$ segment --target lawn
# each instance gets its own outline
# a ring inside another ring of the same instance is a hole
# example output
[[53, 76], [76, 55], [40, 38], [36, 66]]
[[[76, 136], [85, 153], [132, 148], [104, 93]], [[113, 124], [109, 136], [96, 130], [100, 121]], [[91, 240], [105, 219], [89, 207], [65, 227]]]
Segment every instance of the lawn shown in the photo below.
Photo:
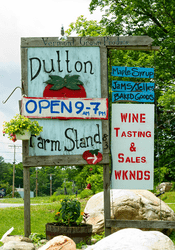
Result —
[[[38, 197], [34, 198], [31, 198], [31, 204], [40, 204], [38, 205], [31, 205], [31, 233], [36, 233], [45, 237], [45, 225], [49, 222], [53, 222], [54, 220], [55, 213], [57, 212], [60, 205], [60, 201], [52, 202], [51, 203], [50, 197]], [[1, 208], [0, 211], [0, 239], [6, 231], [12, 227], [14, 227], [14, 231], [13, 231], [12, 235], [24, 235], [24, 208], [22, 207], [16, 207], [14, 208]], [[175, 211], [175, 196], [175, 192], [169, 192], [163, 195], [162, 198], [166, 203], [174, 203], [174, 204], [167, 204]], [[23, 203], [23, 199], [17, 199], [19, 198], [15, 199], [6, 199], [0, 200], [1, 203]], [[88, 200], [88, 198], [84, 198], [86, 199], [79, 199], [81, 203], [81, 210], [84, 211], [84, 208]], [[175, 244], [175, 232], [173, 232], [170, 236], [170, 237], [173, 241]]]

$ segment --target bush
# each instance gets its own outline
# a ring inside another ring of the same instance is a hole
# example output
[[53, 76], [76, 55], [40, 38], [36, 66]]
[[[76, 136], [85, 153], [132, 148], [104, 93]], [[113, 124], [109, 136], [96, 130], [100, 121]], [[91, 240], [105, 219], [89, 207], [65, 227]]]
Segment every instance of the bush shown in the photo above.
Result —
[[82, 199], [90, 196], [93, 195], [93, 191], [89, 189], [84, 189], [80, 194], [80, 198]]

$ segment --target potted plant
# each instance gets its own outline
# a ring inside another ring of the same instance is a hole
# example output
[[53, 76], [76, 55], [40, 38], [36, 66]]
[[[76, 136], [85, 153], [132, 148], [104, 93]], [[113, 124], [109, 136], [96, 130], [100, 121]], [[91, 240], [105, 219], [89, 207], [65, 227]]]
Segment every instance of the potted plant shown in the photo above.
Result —
[[29, 140], [32, 133], [34, 135], [39, 135], [42, 130], [43, 127], [39, 125], [38, 121], [31, 121], [30, 119], [18, 114], [15, 117], [8, 122], [4, 122], [3, 127], [3, 135], [8, 134], [8, 138], [12, 140], [14, 143], [17, 139], [22, 140]]
[[73, 199], [65, 198], [65, 199], [61, 201], [61, 206], [57, 213], [56, 213], [54, 218], [56, 222], [46, 224], [46, 239], [49, 240], [56, 236], [61, 235], [65, 235], [71, 238], [76, 244], [81, 242], [82, 241], [87, 243], [85, 244], [90, 244], [91, 242], [92, 229], [92, 225], [88, 224], [86, 224], [87, 214], [81, 213], [80, 212], [81, 208], [81, 204], [80, 203], [77, 199]]

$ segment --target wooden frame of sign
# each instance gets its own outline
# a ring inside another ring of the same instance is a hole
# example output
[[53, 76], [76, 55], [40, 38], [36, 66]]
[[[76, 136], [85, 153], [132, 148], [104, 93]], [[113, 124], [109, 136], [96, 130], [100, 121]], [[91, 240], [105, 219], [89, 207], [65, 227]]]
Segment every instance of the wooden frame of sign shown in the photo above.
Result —
[[[21, 38], [21, 58], [22, 90], [22, 94], [28, 96], [28, 59], [28, 48], [32, 48], [61, 47], [100, 47], [100, 57], [101, 79], [101, 98], [108, 98], [108, 88], [107, 57], [107, 50], [110, 49], [133, 50], [158, 50], [159, 48], [151, 45], [153, 39], [147, 36], [129, 36], [127, 37], [70, 37], [66, 40], [60, 40], [56, 37], [28, 38]], [[82, 155], [75, 155], [59, 156], [55, 155], [43, 156], [29, 156], [29, 144], [27, 141], [23, 141], [23, 155], [24, 177], [24, 230], [25, 236], [29, 236], [31, 232], [30, 217], [30, 175], [29, 171], [30, 167], [42, 166], [69, 165], [85, 165], [88, 163], [83, 159]], [[104, 207], [105, 229], [105, 236], [109, 235], [111, 231], [111, 228], [114, 224], [113, 220], [110, 224], [110, 185], [109, 162], [110, 159], [109, 154], [109, 142], [110, 144], [109, 135], [109, 124], [108, 120], [102, 120], [102, 135], [107, 134], [107, 140], [103, 140], [103, 157], [102, 161], [97, 164], [103, 164], [103, 176], [104, 184], [103, 182], [104, 192]]]

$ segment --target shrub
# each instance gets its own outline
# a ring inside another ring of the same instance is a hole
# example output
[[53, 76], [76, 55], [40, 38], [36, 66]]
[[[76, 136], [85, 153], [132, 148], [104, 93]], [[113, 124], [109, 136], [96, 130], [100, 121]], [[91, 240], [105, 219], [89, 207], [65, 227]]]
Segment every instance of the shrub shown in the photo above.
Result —
[[84, 189], [80, 194], [80, 198], [82, 199], [90, 196], [93, 195], [93, 191], [89, 189]]

